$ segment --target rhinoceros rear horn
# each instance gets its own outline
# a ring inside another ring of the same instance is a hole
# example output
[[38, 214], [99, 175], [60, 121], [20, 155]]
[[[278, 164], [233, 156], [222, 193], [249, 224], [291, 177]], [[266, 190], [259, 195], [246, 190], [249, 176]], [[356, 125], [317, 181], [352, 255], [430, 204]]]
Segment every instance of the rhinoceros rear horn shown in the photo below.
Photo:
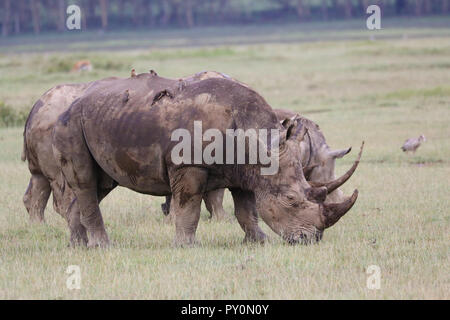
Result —
[[358, 190], [355, 190], [353, 194], [341, 203], [323, 204], [323, 209], [324, 207], [323, 214], [325, 219], [325, 223], [324, 228], [328, 228], [335, 224], [338, 220], [350, 210], [356, 201], [358, 196]]
[[327, 195], [327, 191], [326, 187], [320, 187], [318, 188], [311, 188], [306, 190], [306, 196], [308, 200], [317, 202], [322, 203], [325, 201]]
[[352, 150], [352, 147], [351, 147], [347, 149], [335, 150], [329, 152], [329, 156], [335, 158], [335, 159], [340, 158], [341, 158], [347, 154]]
[[363, 150], [364, 146], [364, 141], [363, 141], [357, 158], [353, 165], [345, 174], [338, 178], [334, 180], [327, 182], [307, 182], [313, 187], [320, 187], [324, 186], [328, 189], [328, 193], [330, 193], [338, 188], [346, 182], [352, 176], [359, 164]]

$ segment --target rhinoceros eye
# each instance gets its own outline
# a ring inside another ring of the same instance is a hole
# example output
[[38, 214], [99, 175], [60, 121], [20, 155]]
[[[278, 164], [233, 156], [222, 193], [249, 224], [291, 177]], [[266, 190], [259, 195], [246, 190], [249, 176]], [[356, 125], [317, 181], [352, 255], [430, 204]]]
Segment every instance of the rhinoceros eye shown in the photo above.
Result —
[[286, 201], [289, 206], [294, 207], [298, 207], [299, 203], [297, 195], [292, 193], [288, 193], [287, 195], [286, 193]]

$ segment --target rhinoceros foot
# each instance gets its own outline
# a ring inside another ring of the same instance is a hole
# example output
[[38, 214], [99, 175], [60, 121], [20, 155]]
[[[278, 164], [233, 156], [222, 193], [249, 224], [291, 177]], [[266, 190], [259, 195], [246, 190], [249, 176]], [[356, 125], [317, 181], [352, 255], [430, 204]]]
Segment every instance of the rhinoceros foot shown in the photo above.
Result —
[[70, 242], [69, 246], [73, 248], [76, 247], [83, 246], [81, 247], [86, 247], [88, 244], [88, 237], [85, 229], [81, 229], [79, 230], [71, 230], [70, 241]]
[[89, 248], [107, 248], [110, 246], [110, 242], [107, 233], [100, 230], [98, 230], [93, 232], [89, 232], [89, 240], [87, 246]]
[[200, 242], [196, 240], [195, 239], [195, 235], [187, 235], [183, 237], [177, 236], [175, 237], [174, 244], [175, 247], [184, 248], [186, 248], [200, 246]]
[[247, 232], [244, 239], [244, 243], [257, 243], [264, 244], [267, 239], [267, 235], [263, 232], [261, 230], [257, 230], [253, 232]]

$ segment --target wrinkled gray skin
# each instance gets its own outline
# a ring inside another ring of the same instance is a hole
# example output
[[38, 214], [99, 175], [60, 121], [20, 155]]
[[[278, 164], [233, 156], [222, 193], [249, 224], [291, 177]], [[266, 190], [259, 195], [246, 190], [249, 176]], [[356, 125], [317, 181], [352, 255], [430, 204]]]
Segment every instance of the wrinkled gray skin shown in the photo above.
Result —
[[[84, 94], [73, 102], [69, 109], [60, 116], [54, 128], [53, 137], [53, 154], [76, 198], [76, 203], [79, 210], [80, 225], [87, 231], [90, 247], [107, 246], [109, 242], [98, 204], [101, 199], [118, 184], [141, 193], [162, 196], [172, 194], [170, 213], [175, 219], [177, 244], [193, 244], [198, 222], [202, 197], [205, 192], [225, 188], [230, 188], [234, 200], [236, 217], [246, 235], [246, 241], [264, 241], [265, 235], [256, 223], [258, 215], [277, 233], [291, 243], [320, 240], [324, 229], [333, 225], [354, 205], [358, 192], [340, 203], [330, 204], [307, 200], [314, 194], [316, 199], [324, 199], [325, 187], [314, 188], [307, 183], [298, 160], [300, 153], [299, 143], [306, 133], [305, 128], [300, 122], [287, 120], [286, 129], [281, 125], [272, 109], [257, 93], [247, 87], [227, 79], [213, 79], [181, 84], [177, 81], [161, 78], [154, 74], [142, 74], [131, 79], [117, 80], [107, 84], [99, 82], [87, 89]], [[224, 133], [228, 128], [261, 128], [281, 130], [279, 163], [280, 171], [272, 176], [261, 176], [259, 165], [174, 165], [169, 152], [176, 143], [170, 140], [171, 133], [177, 128], [185, 128], [192, 132], [194, 120], [202, 120], [204, 130], [215, 128]], [[69, 220], [71, 215], [78, 210], [68, 210]]]

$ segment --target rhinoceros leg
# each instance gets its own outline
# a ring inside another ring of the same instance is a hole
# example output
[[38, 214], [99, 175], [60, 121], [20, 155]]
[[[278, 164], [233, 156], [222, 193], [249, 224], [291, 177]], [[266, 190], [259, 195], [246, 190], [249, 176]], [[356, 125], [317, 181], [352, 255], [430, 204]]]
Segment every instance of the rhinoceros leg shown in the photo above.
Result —
[[203, 196], [203, 190], [207, 180], [207, 173], [205, 169], [188, 167], [177, 170], [169, 175], [172, 193], [172, 197], [170, 207], [170, 216], [174, 217], [176, 230], [175, 243], [177, 245], [193, 245], [195, 238], [195, 234], [200, 216], [202, 196]]
[[65, 178], [67, 182], [71, 187], [77, 200], [78, 207], [80, 211], [80, 221], [87, 231], [89, 240], [88, 247], [105, 247], [109, 246], [109, 239], [105, 229], [98, 201], [98, 192], [99, 188], [98, 181], [101, 176], [101, 170], [94, 161], [78, 128], [76, 127], [77, 121], [73, 121], [66, 125], [56, 125], [54, 129], [53, 149], [55, 159], [62, 170]]
[[[223, 208], [224, 189], [220, 189], [208, 192], [203, 195], [203, 199], [205, 203], [207, 209], [210, 214], [210, 218], [215, 218], [221, 221], [226, 215], [226, 214]], [[165, 216], [168, 216], [170, 211], [170, 204], [172, 196], [170, 195], [166, 197], [165, 203], [161, 204], [161, 208]]]
[[80, 217], [80, 213], [77, 202], [75, 197], [69, 207], [67, 213], [67, 220], [70, 232], [70, 246], [74, 247], [79, 245], [86, 246], [88, 245], [88, 237], [86, 228], [82, 225]]
[[170, 195], [169, 195], [164, 198], [166, 199], [165, 203], [161, 204], [161, 208], [165, 216], [168, 216], [170, 211], [170, 204], [172, 196]]
[[61, 215], [64, 219], [68, 220], [68, 212], [70, 207], [72, 203], [75, 198], [75, 196], [72, 190], [65, 180], [61, 171], [56, 178], [52, 181], [50, 183], [53, 196], [53, 206], [55, 211]]
[[51, 182], [54, 204], [54, 209], [67, 221], [70, 233], [70, 246], [74, 247], [80, 245], [87, 246], [88, 240], [86, 229], [81, 223], [80, 218], [80, 214], [74, 193], [61, 174], [57, 179]]
[[235, 210], [235, 215], [242, 229], [244, 230], [245, 234], [244, 242], [264, 242], [267, 237], [264, 233], [260, 228], [258, 224], [258, 216], [256, 210], [256, 206], [255, 197], [252, 192], [246, 191], [239, 189], [230, 189], [233, 198]]
[[219, 190], [215, 190], [208, 192], [206, 192], [203, 197], [207, 210], [210, 212], [211, 216], [209, 217], [214, 218], [221, 220], [226, 217], [226, 214], [223, 208], [223, 203], [224, 193], [225, 189], [217, 189]]
[[96, 187], [83, 189], [74, 187], [74, 192], [76, 196], [79, 210], [80, 212], [80, 222], [87, 230], [89, 238], [88, 247], [105, 247], [109, 246], [109, 239], [105, 229], [104, 224], [99, 205]]
[[44, 222], [44, 211], [49, 197], [51, 192], [50, 183], [44, 175], [40, 173], [34, 173], [30, 179], [28, 187], [23, 198], [24, 204], [29, 214], [31, 221], [36, 222]]
[[[81, 222], [81, 217], [76, 198], [72, 196], [67, 212], [67, 220], [70, 232], [70, 245], [73, 247], [80, 245], [88, 246], [88, 239], [87, 232], [85, 226]], [[99, 185], [98, 194], [98, 201], [99, 203], [118, 185], [114, 181], [113, 184], [107, 187]], [[68, 187], [70, 192], [70, 187]], [[71, 192], [72, 195], [74, 194]]]

